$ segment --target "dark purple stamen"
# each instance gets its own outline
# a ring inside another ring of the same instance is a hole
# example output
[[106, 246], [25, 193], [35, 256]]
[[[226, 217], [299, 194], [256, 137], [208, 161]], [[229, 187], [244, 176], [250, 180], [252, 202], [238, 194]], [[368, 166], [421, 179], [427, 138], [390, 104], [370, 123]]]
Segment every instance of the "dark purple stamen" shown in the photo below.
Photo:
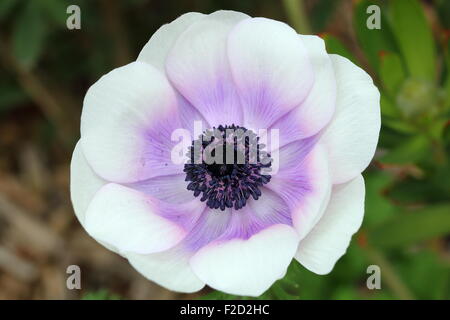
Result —
[[[254, 132], [243, 127], [233, 125], [229, 126], [221, 126], [205, 131], [198, 139], [193, 141], [188, 154], [190, 162], [183, 167], [186, 174], [186, 181], [190, 181], [186, 189], [193, 191], [195, 197], [201, 196], [200, 201], [206, 201], [207, 206], [213, 209], [219, 209], [223, 211], [227, 208], [242, 209], [251, 195], [256, 201], [261, 195], [260, 187], [269, 182], [272, 177], [265, 172], [270, 171], [271, 159], [269, 154], [262, 150], [266, 146], [259, 143], [259, 138]], [[207, 159], [216, 159], [213, 162]], [[217, 159], [215, 157], [217, 152]]]

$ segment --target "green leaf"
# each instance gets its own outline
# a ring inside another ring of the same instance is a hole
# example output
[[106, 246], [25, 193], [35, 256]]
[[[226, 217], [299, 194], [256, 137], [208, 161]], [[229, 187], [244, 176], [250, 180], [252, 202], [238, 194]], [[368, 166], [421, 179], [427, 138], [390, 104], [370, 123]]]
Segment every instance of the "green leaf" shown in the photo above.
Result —
[[407, 67], [411, 76], [434, 81], [436, 73], [435, 58], [435, 46], [430, 27], [426, 19], [420, 3], [416, 0], [392, 0], [388, 3], [390, 4], [391, 23], [392, 29]]
[[396, 52], [396, 44], [389, 26], [383, 13], [384, 9], [381, 9], [381, 29], [369, 29], [367, 26], [367, 20], [370, 16], [367, 12], [367, 8], [371, 5], [381, 6], [380, 1], [376, 1], [362, 0], [357, 3], [354, 12], [353, 22], [358, 41], [360, 45], [371, 65], [376, 70], [378, 70], [380, 64], [379, 59], [379, 55], [386, 51], [392, 52]]
[[337, 54], [345, 57], [352, 61], [352, 62], [356, 64], [357, 62], [356, 58], [353, 55], [341, 42], [339, 39], [329, 34], [322, 34], [321, 36], [325, 42], [326, 46], [327, 52], [331, 54]]
[[395, 97], [402, 84], [406, 77], [404, 69], [401, 61], [399, 56], [394, 53], [387, 52], [382, 54], [380, 58], [380, 79], [384, 87], [391, 97]]
[[26, 68], [32, 68], [36, 63], [42, 53], [47, 32], [46, 23], [44, 19], [42, 18], [39, 6], [37, 6], [38, 1], [29, 1], [21, 13], [20, 14], [14, 26], [12, 44], [13, 54], [21, 65]]
[[369, 233], [369, 241], [373, 246], [381, 248], [399, 248], [434, 238], [440, 236], [444, 236], [450, 233], [450, 204], [442, 204], [423, 208], [414, 212], [402, 213], [390, 219]]

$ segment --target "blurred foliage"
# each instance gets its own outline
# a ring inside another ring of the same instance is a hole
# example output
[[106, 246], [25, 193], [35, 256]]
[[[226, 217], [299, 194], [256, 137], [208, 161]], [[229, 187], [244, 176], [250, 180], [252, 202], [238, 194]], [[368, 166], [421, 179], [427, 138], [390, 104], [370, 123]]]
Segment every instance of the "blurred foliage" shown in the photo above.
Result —
[[84, 295], [83, 294], [82, 300], [120, 300], [120, 298], [119, 296], [114, 294], [110, 294], [107, 289], [101, 289], [101, 290], [90, 292], [89, 292]]
[[[313, 274], [294, 261], [290, 266], [286, 277], [278, 281], [260, 299], [450, 299], [449, 235], [450, 231], [450, 68], [450, 0], [425, 1], [409, 0], [376, 1], [362, 0], [261, 1], [239, 0], [152, 1], [138, 0], [121, 1], [55, 0], [30, 1], [22, 0], [1, 0], [0, 5], [0, 50], [3, 69], [0, 79], [0, 120], [8, 119], [13, 115], [36, 117], [36, 109], [40, 117], [39, 134], [32, 136], [42, 150], [50, 152], [50, 145], [60, 149], [62, 140], [66, 146], [65, 161], [69, 161], [70, 153], [78, 136], [77, 124], [85, 92], [100, 76], [113, 68], [133, 61], [152, 33], [161, 25], [188, 11], [210, 12], [222, 8], [242, 11], [254, 16], [261, 16], [287, 21], [300, 32], [309, 31], [320, 35], [325, 41], [329, 52], [345, 56], [368, 71], [381, 91], [382, 125], [378, 151], [372, 165], [364, 174], [366, 185], [366, 214], [362, 228], [354, 237], [347, 253], [329, 275], [321, 276]], [[73, 3], [81, 7], [81, 30], [66, 30], [66, 7]], [[378, 264], [382, 271], [382, 290], [367, 290], [367, 265]], [[381, 30], [368, 30], [366, 7], [372, 4], [380, 5], [382, 18]], [[111, 299], [106, 290], [86, 294], [85, 299]], [[237, 297], [213, 291], [204, 299], [232, 299]], [[351, 11], [350, 28], [345, 23], [344, 15]]]

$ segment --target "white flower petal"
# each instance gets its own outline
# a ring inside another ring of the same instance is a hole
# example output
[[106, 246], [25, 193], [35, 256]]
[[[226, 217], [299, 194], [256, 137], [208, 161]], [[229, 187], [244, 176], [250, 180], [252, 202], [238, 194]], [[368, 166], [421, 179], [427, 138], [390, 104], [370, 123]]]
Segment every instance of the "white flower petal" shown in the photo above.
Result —
[[228, 55], [233, 77], [243, 102], [245, 126], [252, 129], [267, 128], [281, 116], [301, 103], [306, 97], [314, 81], [314, 73], [308, 56], [307, 49], [294, 30], [282, 22], [263, 18], [253, 18], [242, 21], [230, 32], [228, 40]]
[[168, 175], [155, 177], [148, 180], [143, 181], [128, 185], [130, 187], [134, 189], [161, 200], [169, 203], [180, 204], [186, 203], [191, 201], [195, 198], [192, 191], [187, 189], [188, 182], [185, 181], [186, 175], [183, 171], [183, 173], [175, 175]]
[[234, 12], [220, 11], [203, 18], [193, 24], [184, 32], [180, 36], [168, 54], [166, 65], [166, 70], [169, 78], [176, 88], [204, 117], [211, 126], [217, 126], [221, 124], [240, 124], [242, 117], [240, 102], [231, 77], [226, 52], [226, 40], [230, 29], [240, 20], [248, 18], [246, 15]]
[[336, 95], [336, 81], [333, 66], [330, 57], [326, 51], [324, 40], [316, 36], [304, 35], [299, 36], [305, 45], [314, 71], [315, 77], [314, 84], [305, 100], [299, 105], [272, 125], [272, 128], [276, 128], [280, 130], [280, 147], [293, 141], [305, 138], [313, 135], [326, 126], [331, 119], [335, 111]]
[[123, 183], [133, 182], [148, 179], [155, 176], [182, 173], [182, 165], [174, 164], [171, 160], [171, 151], [176, 142], [171, 140], [171, 134], [176, 128], [180, 128], [176, 97], [173, 90], [164, 75], [149, 64], [140, 62], [134, 62], [123, 67], [116, 69], [105, 75], [92, 86], [88, 91], [85, 98], [81, 120], [81, 142], [84, 155], [95, 172], [103, 178], [111, 181]]
[[204, 17], [205, 15], [195, 12], [190, 12], [182, 15], [170, 23], [163, 25], [155, 32], [139, 54], [137, 61], [148, 62], [162, 71], [165, 72], [165, 63], [167, 55], [169, 51], [182, 32], [184, 32], [190, 25]]
[[204, 283], [196, 276], [189, 265], [189, 259], [192, 254], [183, 250], [177, 246], [177, 247], [163, 252], [146, 255], [132, 254], [128, 254], [127, 257], [131, 265], [145, 277], [170, 290], [180, 292], [189, 293], [199, 291], [204, 287]]
[[336, 55], [330, 55], [333, 63], [337, 81], [337, 101], [335, 114], [329, 125], [322, 136], [321, 141], [327, 148], [333, 180], [335, 184], [346, 182], [355, 177], [368, 166], [374, 154], [378, 140], [381, 123], [380, 116], [380, 95], [371, 78], [365, 71], [355, 65], [347, 59]]
[[85, 220], [85, 214], [89, 204], [97, 191], [108, 182], [95, 174], [87, 162], [83, 154], [80, 141], [76, 145], [72, 156], [70, 172], [70, 189], [71, 199], [76, 216], [83, 227]]
[[91, 202], [88, 208], [85, 219], [85, 228], [92, 237], [100, 242], [104, 242], [117, 248], [123, 254], [130, 252], [145, 254], [163, 251], [173, 247], [183, 239], [186, 233], [184, 229], [175, 223], [163, 217], [159, 214], [162, 209], [163, 204], [150, 197], [132, 189], [116, 184], [110, 183], [101, 188]]
[[254, 235], [246, 240], [238, 238], [226, 241], [220, 241], [213, 242], [199, 250], [191, 259], [190, 263], [196, 275], [204, 282], [215, 289], [232, 294], [258, 296], [268, 289], [274, 282], [284, 276], [298, 245], [298, 237], [294, 229], [286, 225], [274, 225]]
[[321, 219], [315, 226], [311, 232], [300, 242], [296, 255], [296, 259], [304, 266], [308, 269], [318, 274], [326, 274], [330, 272], [339, 258], [344, 255], [350, 242], [352, 236], [360, 227], [362, 223], [364, 212], [364, 204], [365, 190], [363, 177], [360, 175], [349, 182], [339, 185], [334, 186], [329, 203]]
[[301, 140], [287, 145], [280, 149], [280, 168], [279, 172], [273, 175], [271, 180], [266, 187], [277, 193], [289, 205], [293, 224], [299, 235], [299, 239], [303, 239], [319, 220], [329, 199], [332, 185], [329, 170], [327, 154], [323, 147], [317, 143], [311, 148], [305, 140]]

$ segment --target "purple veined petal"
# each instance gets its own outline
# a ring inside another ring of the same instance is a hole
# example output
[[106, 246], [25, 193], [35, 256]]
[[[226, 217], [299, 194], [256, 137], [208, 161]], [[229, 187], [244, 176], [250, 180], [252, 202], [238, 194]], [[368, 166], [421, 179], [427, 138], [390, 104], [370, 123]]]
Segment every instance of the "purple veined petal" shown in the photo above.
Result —
[[227, 51], [233, 78], [241, 98], [244, 111], [244, 126], [251, 129], [269, 128], [275, 121], [298, 105], [306, 98], [314, 82], [314, 72], [305, 46], [294, 30], [287, 25], [281, 22], [263, 18], [253, 18], [242, 21], [232, 29], [229, 35]]
[[242, 113], [239, 98], [234, 85], [229, 68], [228, 59], [226, 53], [226, 41], [229, 30], [239, 21], [249, 17], [244, 14], [227, 11], [218, 11], [195, 22], [184, 32], [180, 36], [168, 54], [166, 65], [166, 71], [170, 80], [178, 91], [201, 113], [210, 126], [217, 126], [221, 124], [242, 124]]
[[[157, 68], [162, 72], [165, 73], [166, 60], [168, 53], [178, 38], [189, 26], [205, 17], [206, 15], [196, 12], [190, 12], [182, 15], [170, 23], [164, 25], [157, 30], [143, 48], [138, 56], [137, 61], [149, 63]], [[209, 125], [202, 115], [182, 96], [176, 91], [180, 121], [180, 127], [188, 130], [193, 134], [193, 126], [195, 121], [201, 121], [204, 128], [208, 128]]]
[[206, 207], [202, 214], [181, 244], [187, 249], [186, 250], [195, 252], [213, 241], [223, 241], [236, 238], [247, 239], [267, 228], [273, 225], [280, 224], [285, 224], [291, 226], [292, 222], [289, 209], [284, 200], [269, 189], [262, 187], [261, 190], [262, 194], [257, 201], [250, 197], [247, 201], [247, 205], [240, 210], [230, 209], [223, 211], [212, 209]]
[[182, 207], [166, 203], [127, 187], [111, 183], [104, 186], [98, 191], [88, 207], [85, 218], [85, 228], [91, 236], [99, 242], [114, 246], [120, 253], [125, 255], [130, 252], [145, 254], [163, 251], [173, 247], [181, 241], [195, 222], [203, 209], [197, 201], [186, 204]]
[[129, 183], [148, 179], [155, 176], [182, 173], [182, 165], [171, 162], [171, 151], [176, 142], [171, 140], [171, 135], [174, 130], [181, 127], [178, 115], [178, 103], [174, 91], [163, 74], [148, 64], [140, 62], [134, 62], [122, 67], [118, 68], [105, 75], [92, 86], [88, 91], [85, 98], [81, 120], [81, 142], [84, 155], [95, 172], [104, 179], [115, 182], [124, 183]]
[[343, 183], [355, 177], [368, 166], [375, 152], [381, 126], [380, 111], [380, 95], [370, 76], [363, 70], [345, 58], [335, 55], [330, 55], [337, 79], [337, 96], [336, 111], [331, 121], [324, 131], [320, 141], [326, 148], [329, 155], [330, 170], [332, 175], [333, 184]]
[[193, 192], [187, 189], [188, 182], [184, 181], [186, 176], [183, 172], [182, 174], [160, 176], [128, 185], [129, 187], [156, 198], [162, 201], [167, 202], [173, 204], [181, 204], [189, 202], [195, 199]]
[[131, 253], [127, 255], [127, 257], [131, 265], [146, 278], [170, 290], [187, 293], [195, 292], [201, 290], [205, 285], [195, 274], [189, 264], [189, 260], [193, 253], [193, 252], [185, 250], [179, 245], [166, 251], [147, 255], [143, 255]]
[[229, 240], [212, 242], [198, 251], [190, 260], [190, 264], [195, 274], [205, 283], [215, 289], [231, 294], [258, 296], [268, 289], [274, 282], [284, 276], [298, 245], [298, 235], [292, 227], [282, 224], [278, 224], [267, 228], [247, 239], [236, 238]]
[[293, 224], [299, 235], [300, 239], [304, 238], [320, 218], [323, 213], [323, 208], [328, 201], [332, 184], [329, 171], [327, 154], [323, 146], [317, 143], [310, 143], [311, 138], [293, 142], [279, 149], [280, 167], [279, 171], [273, 175], [270, 182], [266, 186], [280, 196], [289, 206]]
[[330, 200], [322, 217], [312, 230], [300, 243], [296, 255], [296, 259], [304, 266], [308, 269], [318, 274], [325, 274], [330, 273], [338, 259], [344, 255], [349, 245], [352, 236], [360, 227], [362, 223], [364, 212], [364, 203], [365, 193], [364, 180], [362, 176], [358, 175], [357, 177], [346, 183], [333, 186]]
[[225, 232], [231, 220], [231, 209], [227, 209], [223, 211], [216, 210], [206, 207], [198, 219], [181, 244], [180, 244], [186, 251], [194, 253], [219, 237]]
[[335, 111], [336, 97], [336, 81], [333, 66], [330, 57], [326, 51], [325, 44], [321, 38], [315, 36], [299, 35], [300, 39], [305, 44], [315, 75], [314, 83], [310, 91], [305, 100], [288, 113], [276, 121], [271, 127], [279, 129], [280, 133], [280, 147], [293, 141], [303, 139], [318, 133], [331, 119]]
[[231, 218], [224, 232], [215, 241], [224, 241], [237, 238], [242, 239], [247, 239], [267, 228], [273, 225], [282, 224], [292, 226], [291, 213], [288, 206], [283, 199], [271, 190], [265, 187], [261, 187], [261, 195], [259, 199], [255, 200], [250, 197], [247, 201], [247, 205], [243, 208], [239, 210], [232, 209]]
[[193, 141], [196, 137], [195, 136], [196, 133], [195, 130], [196, 123], [200, 123], [202, 130], [212, 127], [210, 125], [203, 115], [193, 106], [183, 96], [177, 92], [178, 108], [179, 112], [179, 116], [181, 128], [189, 131]]

